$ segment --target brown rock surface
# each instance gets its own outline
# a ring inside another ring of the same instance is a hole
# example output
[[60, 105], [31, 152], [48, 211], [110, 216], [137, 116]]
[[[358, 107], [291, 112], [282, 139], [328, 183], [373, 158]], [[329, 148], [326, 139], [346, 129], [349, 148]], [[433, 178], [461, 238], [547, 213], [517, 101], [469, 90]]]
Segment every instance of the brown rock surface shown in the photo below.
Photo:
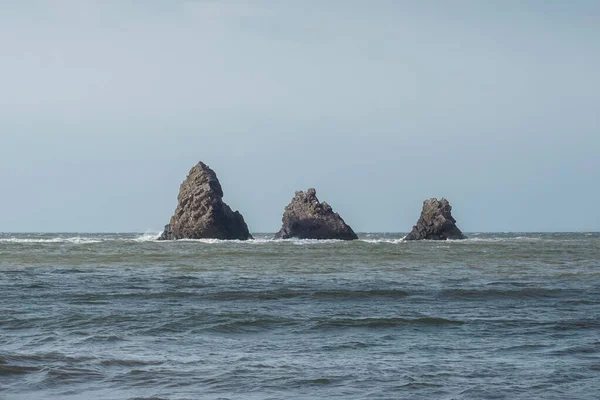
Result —
[[288, 206], [286, 206], [282, 219], [283, 224], [281, 229], [275, 236], [275, 238], [328, 239], [354, 240], [358, 238], [352, 228], [345, 223], [338, 213], [333, 212], [332, 208], [325, 202], [321, 203], [316, 196], [316, 190], [312, 188], [305, 191], [297, 191], [294, 197]]
[[204, 163], [200, 162], [190, 170], [187, 177], [181, 185], [178, 197], [178, 204], [174, 214], [158, 240], [195, 239], [207, 238], [222, 239], [232, 239], [245, 240], [252, 238], [242, 215], [237, 211], [232, 211], [230, 207], [222, 201], [223, 193], [220, 183], [215, 172]]
[[466, 237], [456, 225], [456, 220], [452, 217], [451, 212], [452, 208], [447, 200], [443, 198], [439, 201], [435, 198], [423, 201], [423, 207], [421, 215], [417, 223], [409, 234], [403, 240], [419, 240], [426, 239], [435, 240], [458, 239], [466, 239]]

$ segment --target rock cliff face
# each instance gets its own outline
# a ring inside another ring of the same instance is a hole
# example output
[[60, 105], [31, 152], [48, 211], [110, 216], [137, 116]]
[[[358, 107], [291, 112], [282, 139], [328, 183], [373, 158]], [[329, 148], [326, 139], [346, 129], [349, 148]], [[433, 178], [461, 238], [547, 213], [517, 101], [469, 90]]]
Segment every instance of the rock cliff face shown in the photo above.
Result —
[[207, 238], [222, 239], [231, 239], [246, 240], [251, 238], [248, 228], [241, 214], [237, 211], [233, 212], [229, 206], [222, 201], [223, 193], [221, 186], [215, 172], [203, 163], [199, 162], [190, 171], [187, 177], [181, 185], [178, 197], [178, 204], [174, 214], [158, 240], [195, 239]]
[[456, 220], [452, 217], [451, 212], [452, 208], [447, 200], [443, 198], [439, 201], [435, 198], [423, 201], [423, 207], [421, 215], [417, 223], [409, 234], [403, 240], [419, 240], [426, 239], [435, 240], [458, 239], [467, 239], [456, 225]]
[[312, 188], [305, 191], [297, 191], [291, 202], [285, 209], [282, 219], [283, 224], [281, 229], [274, 237], [285, 239], [291, 238], [310, 239], [330, 239], [353, 240], [358, 238], [354, 231], [344, 221], [326, 202], [320, 203], [316, 196], [316, 190]]

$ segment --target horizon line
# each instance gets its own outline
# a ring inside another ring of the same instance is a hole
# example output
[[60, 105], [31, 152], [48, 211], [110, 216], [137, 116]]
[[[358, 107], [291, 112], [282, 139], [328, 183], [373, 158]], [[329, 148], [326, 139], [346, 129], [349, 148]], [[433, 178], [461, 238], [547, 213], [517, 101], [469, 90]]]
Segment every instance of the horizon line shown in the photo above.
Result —
[[[158, 234], [164, 231], [154, 231], [147, 230], [143, 231], [0, 231], [0, 235], [7, 234], [83, 234], [145, 234], [156, 233]], [[591, 233], [600, 233], [600, 231], [588, 230], [559, 230], [555, 231], [545, 230], [538, 230], [528, 231], [520, 230], [510, 231], [503, 230], [499, 231], [462, 231], [466, 234], [487, 234], [500, 233], [504, 234], [513, 233]], [[411, 231], [357, 231], [356, 234], [406, 234]], [[278, 231], [257, 231], [249, 233], [253, 234], [274, 234]]]

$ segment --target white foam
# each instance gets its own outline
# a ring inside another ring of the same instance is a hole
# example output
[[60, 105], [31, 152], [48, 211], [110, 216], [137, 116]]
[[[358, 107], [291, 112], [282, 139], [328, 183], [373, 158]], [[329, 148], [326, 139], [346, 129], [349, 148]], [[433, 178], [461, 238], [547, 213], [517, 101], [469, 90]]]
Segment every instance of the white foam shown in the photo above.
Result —
[[70, 243], [79, 244], [100, 243], [104, 241], [98, 238], [75, 237], [74, 237], [70, 238], [66, 238], [66, 242]]
[[193, 242], [207, 244], [225, 244], [229, 243], [244, 244], [263, 244], [285, 242], [289, 242], [290, 240], [264, 238], [253, 239], [243, 240], [238, 240], [206, 239], [180, 239], [174, 240], [164, 241], [165, 243], [182, 242]]
[[[330, 239], [274, 239], [270, 235], [260, 234], [257, 238], [246, 240], [195, 239], [181, 239], [174, 241], [161, 241], [161, 243], [186, 242], [192, 242], [206, 244], [230, 244], [234, 243], [248, 245], [282, 244], [301, 245], [311, 245], [336, 244], [356, 242], [372, 244], [393, 244], [410, 243], [403, 238], [379, 238], [374, 234], [367, 235], [355, 241], [349, 241]], [[112, 235], [74, 236], [67, 237], [63, 236], [51, 237], [47, 235], [39, 237], [32, 235], [28, 237], [0, 237], [0, 243], [31, 244], [89, 244], [116, 241], [121, 241], [142, 243], [149, 242], [157, 242], [161, 232], [149, 231], [137, 236], [126, 235], [121, 237]], [[480, 237], [481, 234], [472, 234], [469, 238], [461, 240], [448, 240], [443, 242], [468, 244], [472, 243], [496, 243], [553, 241], [557, 240], [563, 241], [567, 239], [557, 239], [546, 237], [519, 235], [510, 237]]]
[[163, 232], [145, 232], [145, 233], [138, 237], [132, 239], [133, 241], [138, 242], [148, 242], [157, 241], [160, 236]]
[[87, 244], [94, 243], [99, 243], [104, 241], [98, 238], [81, 237], [74, 237], [62, 238], [60, 237], [44, 239], [40, 238], [0, 238], [0, 242], [9, 243], [32, 244], [57, 243]]
[[549, 239], [545, 239], [537, 237], [517, 236], [519, 237], [489, 237], [485, 238], [477, 237], [470, 237], [466, 239], [449, 239], [445, 242], [467, 243], [476, 242], [482, 243], [503, 242], [528, 241], [532, 241], [551, 240]]
[[161, 241], [164, 243], [188, 242], [190, 242], [208, 244], [217, 244], [222, 243], [237, 242], [241, 243], [242, 241], [236, 240], [232, 240], [210, 239], [189, 239], [185, 238], [187, 239], [181, 239], [171, 240]]
[[207, 244], [224, 244], [231, 243], [252, 245], [273, 244], [286, 244], [299, 245], [322, 244], [344, 243], [348, 241], [332, 239], [301, 239], [295, 238], [285, 239], [263, 238], [255, 238], [247, 240], [232, 240], [210, 239], [178, 239], [174, 241], [166, 241], [166, 243], [173, 242], [191, 242]]
[[386, 239], [359, 239], [360, 242], [378, 244], [382, 243], [395, 244], [402, 243], [404, 242], [404, 238], [392, 239], [388, 239], [390, 238]]
[[[373, 244], [398, 244], [404, 242], [403, 238], [392, 238], [370, 239], [359, 239], [355, 241], [350, 241], [335, 239], [300, 239], [296, 238], [284, 239], [277, 239], [269, 237], [262, 237], [245, 240], [232, 240], [210, 239], [178, 239], [174, 241], [165, 241], [165, 243], [182, 242], [191, 242], [207, 244], [224, 244], [231, 243], [252, 245], [275, 244], [309, 245], [336, 244], [355, 242], [359, 242]], [[156, 234], [154, 237], [149, 239], [151, 241], [156, 239]]]

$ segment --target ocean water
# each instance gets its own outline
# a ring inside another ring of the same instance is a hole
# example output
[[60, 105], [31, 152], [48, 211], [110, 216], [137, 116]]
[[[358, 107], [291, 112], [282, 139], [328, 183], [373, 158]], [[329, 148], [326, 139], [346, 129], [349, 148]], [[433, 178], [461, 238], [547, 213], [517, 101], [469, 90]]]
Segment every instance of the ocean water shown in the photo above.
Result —
[[470, 240], [441, 242], [402, 242], [403, 234], [359, 234], [361, 240], [352, 242], [295, 240], [274, 241], [264, 234], [249, 242], [205, 240], [201, 241], [156, 242], [153, 234], [0, 234], [0, 399], [8, 399], [529, 399], [600, 399], [600, 233], [512, 233], [470, 234]]

